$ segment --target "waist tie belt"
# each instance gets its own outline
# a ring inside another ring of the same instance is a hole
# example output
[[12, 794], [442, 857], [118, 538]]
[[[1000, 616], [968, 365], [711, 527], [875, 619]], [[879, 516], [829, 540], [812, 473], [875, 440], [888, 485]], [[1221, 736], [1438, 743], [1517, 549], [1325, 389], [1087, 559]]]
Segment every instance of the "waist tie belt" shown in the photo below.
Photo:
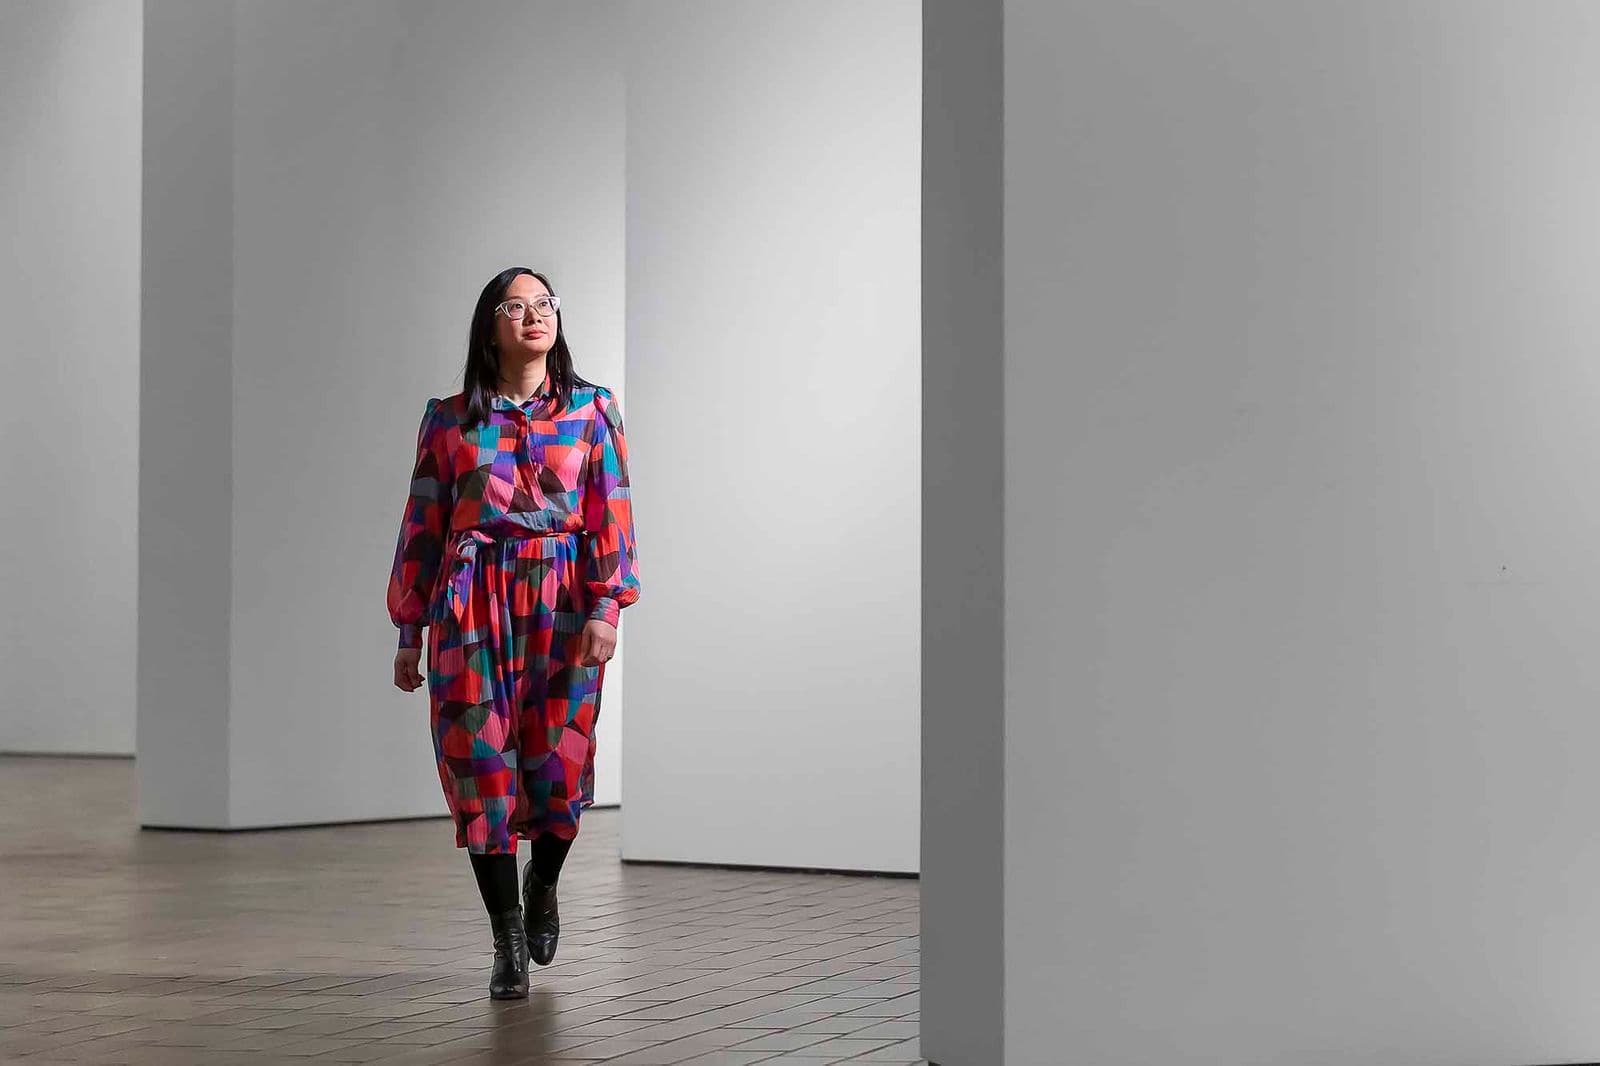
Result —
[[[477, 562], [477, 556], [481, 545], [492, 545], [503, 541], [532, 539], [561, 536], [576, 537], [580, 535], [578, 531], [555, 530], [517, 531], [494, 536], [480, 529], [473, 528], [452, 532], [453, 546], [449, 553], [449, 570], [445, 590], [448, 605], [459, 626], [463, 616]], [[495, 596], [490, 589], [491, 600]]]

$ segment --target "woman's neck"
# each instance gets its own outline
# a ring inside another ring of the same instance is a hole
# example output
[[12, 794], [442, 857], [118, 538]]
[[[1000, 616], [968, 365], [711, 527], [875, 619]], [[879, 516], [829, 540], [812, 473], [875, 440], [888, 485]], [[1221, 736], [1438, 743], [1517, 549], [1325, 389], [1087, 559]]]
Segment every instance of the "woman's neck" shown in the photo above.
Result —
[[520, 366], [507, 366], [502, 368], [499, 392], [519, 403], [524, 402], [538, 392], [544, 379], [547, 362], [547, 355], [529, 360]]

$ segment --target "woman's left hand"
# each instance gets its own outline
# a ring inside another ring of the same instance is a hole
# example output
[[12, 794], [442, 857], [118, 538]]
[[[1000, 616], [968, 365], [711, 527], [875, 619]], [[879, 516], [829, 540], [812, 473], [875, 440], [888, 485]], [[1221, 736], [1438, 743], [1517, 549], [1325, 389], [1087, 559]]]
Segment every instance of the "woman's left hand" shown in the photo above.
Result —
[[617, 629], [608, 623], [592, 618], [586, 622], [580, 637], [579, 656], [579, 666], [596, 666], [604, 663], [610, 659], [614, 653], [617, 636]]

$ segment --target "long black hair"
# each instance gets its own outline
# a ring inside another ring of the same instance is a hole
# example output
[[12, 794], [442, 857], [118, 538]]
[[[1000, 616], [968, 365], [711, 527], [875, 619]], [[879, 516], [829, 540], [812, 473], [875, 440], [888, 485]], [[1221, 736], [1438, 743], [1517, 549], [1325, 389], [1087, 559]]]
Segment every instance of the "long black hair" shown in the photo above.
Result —
[[[522, 274], [532, 275], [543, 283], [550, 294], [555, 296], [555, 290], [544, 274], [520, 266], [504, 269], [485, 285], [478, 298], [470, 325], [467, 358], [463, 372], [463, 391], [466, 396], [467, 421], [471, 424], [481, 424], [488, 420], [492, 397], [498, 389], [501, 369], [498, 349], [494, 347], [496, 307], [506, 299], [506, 292], [512, 280]], [[544, 414], [566, 410], [574, 387], [592, 387], [596, 384], [577, 375], [562, 327], [562, 313], [556, 312], [556, 332], [554, 342], [546, 357], [546, 365], [556, 394]]]

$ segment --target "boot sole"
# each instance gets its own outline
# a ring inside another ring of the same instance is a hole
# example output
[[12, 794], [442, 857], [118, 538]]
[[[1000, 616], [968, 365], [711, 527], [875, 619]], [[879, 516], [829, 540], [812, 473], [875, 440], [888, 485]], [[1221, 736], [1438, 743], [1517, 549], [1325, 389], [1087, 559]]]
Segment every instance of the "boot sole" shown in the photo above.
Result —
[[497, 993], [491, 992], [489, 998], [496, 1000], [527, 999], [529, 994], [527, 990], [523, 990], [519, 992]]

